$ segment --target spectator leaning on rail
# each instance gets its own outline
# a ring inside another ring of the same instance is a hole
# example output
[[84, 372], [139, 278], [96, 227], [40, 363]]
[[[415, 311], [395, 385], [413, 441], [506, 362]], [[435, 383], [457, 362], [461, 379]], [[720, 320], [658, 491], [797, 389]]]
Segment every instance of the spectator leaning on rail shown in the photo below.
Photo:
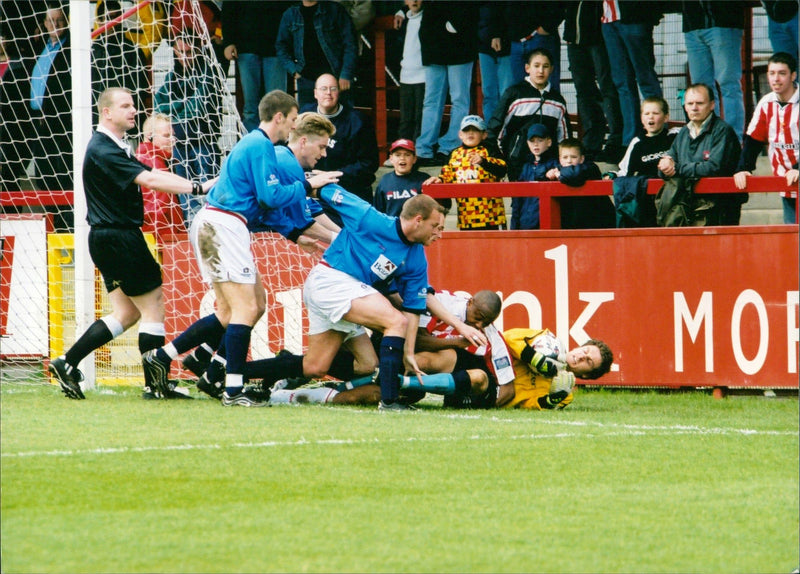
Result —
[[[714, 113], [715, 104], [712, 90], [706, 84], [692, 84], [686, 88], [684, 105], [689, 121], [677, 135], [669, 150], [658, 163], [658, 169], [667, 178], [678, 177], [697, 179], [707, 177], [730, 177], [735, 173], [740, 154], [739, 141], [733, 129]], [[694, 197], [706, 207], [703, 214], [707, 225], [717, 224], [724, 225], [738, 225], [742, 203], [747, 202], [747, 193], [743, 194], [712, 194]]]
[[[745, 189], [747, 176], [751, 175], [755, 167], [757, 157], [766, 142], [769, 146], [769, 161], [774, 175], [786, 178], [787, 185], [796, 185], [798, 181], [798, 156], [800, 156], [800, 105], [798, 104], [797, 63], [793, 56], [784, 52], [775, 53], [769, 60], [767, 74], [771, 91], [759, 101], [744, 138], [741, 159], [734, 178], [737, 188]], [[796, 223], [796, 212], [797, 190], [790, 192], [782, 192], [784, 223], [791, 224]]]

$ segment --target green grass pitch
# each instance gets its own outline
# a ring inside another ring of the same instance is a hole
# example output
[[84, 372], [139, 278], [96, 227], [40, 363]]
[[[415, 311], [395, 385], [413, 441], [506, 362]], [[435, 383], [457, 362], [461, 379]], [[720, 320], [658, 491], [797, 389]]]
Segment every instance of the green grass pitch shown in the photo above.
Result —
[[86, 401], [67, 401], [53, 385], [1, 385], [2, 572], [791, 572], [800, 564], [798, 526], [798, 398], [730, 397], [720, 401], [703, 392], [673, 393], [579, 390], [574, 405], [562, 412], [448, 411], [428, 399], [415, 414], [384, 414], [375, 409], [318, 406], [278, 407], [263, 409], [224, 408], [211, 400], [144, 402], [134, 388], [89, 392]]

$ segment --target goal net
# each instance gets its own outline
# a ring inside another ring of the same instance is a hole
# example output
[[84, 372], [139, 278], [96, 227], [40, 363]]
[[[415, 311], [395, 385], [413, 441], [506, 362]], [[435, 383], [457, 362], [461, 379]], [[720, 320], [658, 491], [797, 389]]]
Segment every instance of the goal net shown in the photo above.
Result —
[[[162, 1], [102, 1], [86, 3], [3, 2], [0, 6], [7, 62], [1, 86], [0, 168], [1, 198], [0, 361], [3, 383], [50, 382], [45, 372], [49, 359], [64, 353], [93, 321], [112, 312], [103, 284], [88, 255], [80, 163], [91, 130], [97, 123], [94, 102], [101, 91], [112, 86], [128, 87], [139, 111], [136, 128], [127, 134], [131, 149], [145, 163], [200, 181], [218, 176], [223, 159], [245, 131], [236, 109], [234, 68], [220, 53], [220, 15], [214, 3], [185, 0]], [[162, 266], [168, 340], [214, 309], [213, 294], [201, 281], [187, 235], [188, 226], [203, 200], [144, 191], [146, 209], [144, 232], [149, 245]], [[304, 316], [301, 297], [302, 282], [316, 260], [275, 233], [254, 234], [254, 248], [268, 295], [267, 311], [253, 331], [251, 350], [253, 358], [266, 358], [283, 348], [303, 352]], [[143, 384], [136, 326], [88, 357], [80, 366], [90, 384]], [[173, 365], [173, 379], [193, 378], [177, 361]], [[165, 123], [174, 136], [161, 138]]]

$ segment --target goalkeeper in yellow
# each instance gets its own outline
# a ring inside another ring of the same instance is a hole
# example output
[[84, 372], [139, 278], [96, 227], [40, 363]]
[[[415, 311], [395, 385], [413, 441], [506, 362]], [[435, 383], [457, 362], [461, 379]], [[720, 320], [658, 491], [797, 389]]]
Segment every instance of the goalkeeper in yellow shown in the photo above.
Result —
[[[492, 360], [480, 366], [474, 365], [461, 372], [454, 361], [441, 369], [448, 361], [438, 362], [440, 374], [402, 377], [401, 389], [413, 389], [445, 395], [445, 406], [459, 408], [517, 408], [541, 410], [563, 408], [572, 403], [575, 379], [596, 379], [609, 372], [613, 361], [613, 353], [604, 341], [592, 339], [564, 354], [562, 343], [548, 330], [514, 328], [501, 333], [505, 348], [493, 350]], [[430, 355], [452, 353], [453, 349], [441, 349], [435, 353], [417, 353], [417, 361], [424, 372], [436, 363]], [[467, 385], [457, 383], [463, 379], [467, 381]]]
[[535, 409], [540, 410], [545, 409], [564, 408], [572, 402], [575, 378], [586, 379], [596, 379], [609, 372], [613, 359], [613, 354], [604, 342], [593, 339], [566, 353], [561, 352], [561, 343], [550, 331], [515, 328], [503, 332], [503, 337], [511, 354], [514, 373], [513, 385], [501, 385], [498, 389], [497, 407]]

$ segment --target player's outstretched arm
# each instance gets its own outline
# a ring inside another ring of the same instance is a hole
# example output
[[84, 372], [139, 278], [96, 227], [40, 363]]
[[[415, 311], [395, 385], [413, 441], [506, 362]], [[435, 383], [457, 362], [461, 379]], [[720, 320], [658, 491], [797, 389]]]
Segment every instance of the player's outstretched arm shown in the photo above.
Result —
[[141, 186], [167, 193], [176, 194], [186, 194], [191, 193], [197, 195], [205, 194], [216, 182], [217, 178], [207, 181], [202, 184], [198, 182], [194, 182], [167, 171], [155, 170], [148, 171], [144, 170], [134, 179], [135, 183]]

